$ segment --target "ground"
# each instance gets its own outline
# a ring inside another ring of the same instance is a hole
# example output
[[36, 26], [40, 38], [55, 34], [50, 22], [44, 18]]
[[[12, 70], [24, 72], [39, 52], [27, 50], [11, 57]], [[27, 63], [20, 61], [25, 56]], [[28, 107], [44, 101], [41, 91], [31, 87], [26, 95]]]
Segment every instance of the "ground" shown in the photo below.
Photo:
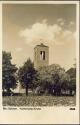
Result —
[[27, 96], [27, 98], [24, 94], [24, 96], [7, 96], [3, 97], [3, 106], [75, 106], [76, 104], [76, 97], [74, 96]]

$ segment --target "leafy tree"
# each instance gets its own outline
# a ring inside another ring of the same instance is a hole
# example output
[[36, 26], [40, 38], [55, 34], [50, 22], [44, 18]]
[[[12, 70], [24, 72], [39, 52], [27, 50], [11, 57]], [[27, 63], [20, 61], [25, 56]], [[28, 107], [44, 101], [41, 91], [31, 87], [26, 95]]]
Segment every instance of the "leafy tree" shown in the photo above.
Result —
[[76, 78], [76, 68], [70, 68], [66, 73], [70, 75], [70, 78]]
[[[57, 95], [57, 94], [60, 95], [61, 93], [61, 88], [65, 88], [66, 89], [67, 84], [69, 80], [69, 75], [65, 72], [64, 68], [63, 68], [57, 64], [53, 64], [51, 65], [46, 67], [42, 67], [38, 70], [39, 76], [39, 80], [40, 86], [44, 86], [42, 87], [46, 89], [51, 93], [53, 93], [54, 90], [54, 94]], [[64, 83], [64, 87], [63, 85]]]
[[34, 68], [34, 65], [30, 59], [30, 57], [24, 64], [23, 66], [19, 68], [18, 74], [19, 80], [22, 86], [26, 88], [26, 95], [28, 95], [28, 88], [31, 87], [32, 88], [34, 84], [33, 82], [34, 82], [36, 71]]
[[8, 94], [10, 92], [10, 88], [15, 88], [16, 86], [16, 78], [15, 74], [17, 70], [17, 67], [11, 63], [11, 58], [12, 60], [11, 53], [3, 51], [2, 54], [2, 59], [3, 57], [2, 62], [2, 79], [3, 85], [2, 83], [3, 93], [5, 89], [6, 91], [7, 89]]
[[76, 93], [76, 67], [72, 68], [71, 68], [66, 72], [70, 77], [70, 81], [68, 85], [68, 87], [70, 90], [70, 95], [72, 95], [72, 93], [73, 89]]

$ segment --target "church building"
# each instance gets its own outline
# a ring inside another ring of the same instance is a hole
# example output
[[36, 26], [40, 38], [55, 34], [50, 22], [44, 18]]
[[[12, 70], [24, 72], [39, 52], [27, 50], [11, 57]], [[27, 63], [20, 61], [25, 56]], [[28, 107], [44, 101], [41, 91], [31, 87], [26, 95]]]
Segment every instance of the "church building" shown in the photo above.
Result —
[[49, 64], [49, 47], [45, 45], [42, 43], [40, 45], [36, 45], [34, 49], [34, 66], [37, 70], [39, 67], [48, 66]]

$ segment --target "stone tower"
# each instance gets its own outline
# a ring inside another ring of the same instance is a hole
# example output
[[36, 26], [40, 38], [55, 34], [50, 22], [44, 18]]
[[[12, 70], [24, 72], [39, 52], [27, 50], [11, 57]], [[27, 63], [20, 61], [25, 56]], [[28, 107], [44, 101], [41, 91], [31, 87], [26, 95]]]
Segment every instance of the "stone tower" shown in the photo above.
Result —
[[34, 67], [37, 68], [49, 65], [49, 47], [44, 45], [42, 42], [40, 45], [35, 46], [34, 51]]

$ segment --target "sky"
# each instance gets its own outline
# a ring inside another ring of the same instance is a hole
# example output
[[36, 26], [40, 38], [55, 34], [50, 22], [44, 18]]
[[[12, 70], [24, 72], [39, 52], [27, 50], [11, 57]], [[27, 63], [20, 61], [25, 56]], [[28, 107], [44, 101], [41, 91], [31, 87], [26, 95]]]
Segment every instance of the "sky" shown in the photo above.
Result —
[[76, 5], [72, 4], [4, 4], [3, 7], [3, 32], [3, 50], [8, 51], [6, 52], [11, 52], [12, 58], [12, 63], [17, 65], [17, 67], [22, 66], [27, 59], [30, 58], [31, 58], [32, 61], [34, 61], [34, 47], [39, 44], [42, 43], [48, 46], [49, 46], [49, 65], [52, 64], [58, 64], [66, 69], [66, 70], [73, 66], [74, 62], [75, 64], [76, 52], [76, 37], [75, 39], [76, 33]]

